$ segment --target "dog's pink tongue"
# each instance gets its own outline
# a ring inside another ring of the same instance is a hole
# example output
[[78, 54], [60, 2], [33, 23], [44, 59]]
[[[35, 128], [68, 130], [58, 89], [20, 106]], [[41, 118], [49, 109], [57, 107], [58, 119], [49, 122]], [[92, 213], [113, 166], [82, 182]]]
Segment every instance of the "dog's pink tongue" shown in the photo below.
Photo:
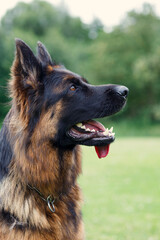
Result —
[[95, 149], [97, 154], [99, 158], [103, 158], [107, 156], [109, 152], [109, 148], [110, 144], [109, 144], [105, 146], [95, 146]]

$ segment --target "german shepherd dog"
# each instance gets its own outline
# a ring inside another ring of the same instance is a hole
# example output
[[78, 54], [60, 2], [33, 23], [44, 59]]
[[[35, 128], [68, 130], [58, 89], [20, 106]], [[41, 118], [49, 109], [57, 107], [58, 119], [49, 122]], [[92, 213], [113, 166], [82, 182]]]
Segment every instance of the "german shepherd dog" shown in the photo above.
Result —
[[83, 78], [77, 74], [67, 70], [64, 66], [55, 64], [52, 60], [44, 45], [38, 41], [37, 57], [35, 56], [30, 48], [21, 40], [16, 39], [16, 53], [11, 72], [11, 79], [9, 84], [12, 101], [12, 106], [4, 121], [0, 134], [0, 240], [84, 240], [84, 235], [83, 224], [81, 214], [81, 205], [82, 201], [81, 192], [76, 180], [81, 171], [81, 157], [79, 145], [95, 146], [99, 158], [104, 157], [108, 154], [109, 148], [109, 144], [114, 141], [114, 134], [112, 129], [108, 130], [101, 124], [93, 119], [108, 116], [120, 111], [125, 104], [129, 89], [124, 86], [114, 85], [107, 85], [95, 86], [91, 85]]

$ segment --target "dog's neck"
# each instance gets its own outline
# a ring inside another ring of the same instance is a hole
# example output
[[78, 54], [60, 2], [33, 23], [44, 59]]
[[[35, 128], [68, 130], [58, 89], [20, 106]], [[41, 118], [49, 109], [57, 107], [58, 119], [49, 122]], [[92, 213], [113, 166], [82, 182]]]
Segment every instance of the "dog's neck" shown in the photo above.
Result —
[[[37, 188], [46, 197], [50, 194], [58, 195], [65, 192], [69, 191], [71, 187], [75, 184], [77, 177], [81, 172], [81, 155], [79, 146], [64, 148], [65, 147], [55, 146], [51, 141], [54, 130], [52, 130], [51, 136], [49, 131], [45, 124], [49, 120], [43, 117], [41, 121], [37, 123], [34, 131], [30, 134], [16, 112], [14, 108], [12, 108], [9, 113], [6, 119], [5, 126], [6, 131], [8, 135], [8, 141], [12, 152], [8, 167], [8, 175], [10, 171], [11, 172], [18, 177], [19, 181], [24, 181], [21, 183], [25, 185], [29, 184]], [[5, 149], [2, 151], [8, 151]], [[56, 126], [54, 129], [56, 130]]]
[[81, 172], [81, 156], [79, 146], [74, 147], [71, 151], [71, 149], [53, 147], [49, 141], [35, 141], [35, 138], [33, 142], [32, 139], [26, 151], [23, 146], [26, 146], [26, 144], [22, 144], [22, 146], [20, 142], [15, 143], [14, 151], [18, 152], [21, 151], [19, 154], [19, 158], [15, 159], [13, 166], [15, 172], [20, 169], [19, 175], [23, 173], [23, 179], [25, 179], [27, 183], [35, 187], [46, 197], [50, 194], [56, 195], [56, 196], [67, 192], [71, 190], [69, 189], [76, 183], [77, 177]]
[[[17, 139], [14, 144], [14, 151], [16, 151], [16, 158], [14, 157], [10, 163], [10, 167], [9, 174], [5, 176], [0, 185], [0, 189], [1, 209], [9, 212], [12, 216], [16, 216], [22, 223], [26, 224], [26, 220], [32, 223], [39, 225], [43, 225], [44, 228], [48, 228], [48, 223], [41, 211], [48, 208], [47, 204], [41, 200], [35, 192], [28, 189], [27, 184], [29, 184], [35, 187], [42, 193], [45, 198], [49, 195], [57, 196], [62, 193], [66, 197], [76, 189], [77, 189], [76, 180], [81, 171], [81, 162], [80, 151], [78, 146], [72, 150], [65, 150], [62, 148], [53, 148], [49, 143], [49, 142], [35, 143], [30, 142], [27, 151], [23, 148], [24, 144], [22, 140], [20, 141]], [[39, 206], [43, 206], [42, 210]]]

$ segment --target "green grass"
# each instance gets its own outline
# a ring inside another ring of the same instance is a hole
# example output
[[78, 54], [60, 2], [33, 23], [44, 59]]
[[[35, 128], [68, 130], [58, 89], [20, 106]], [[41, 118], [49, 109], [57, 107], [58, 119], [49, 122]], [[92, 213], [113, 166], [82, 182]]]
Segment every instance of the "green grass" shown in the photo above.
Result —
[[85, 224], [86, 236], [87, 240], [160, 240], [160, 138], [119, 138], [111, 145], [109, 155], [104, 159], [98, 159], [93, 147], [83, 147], [83, 174], [80, 178], [80, 185], [83, 190], [84, 198], [83, 216]]

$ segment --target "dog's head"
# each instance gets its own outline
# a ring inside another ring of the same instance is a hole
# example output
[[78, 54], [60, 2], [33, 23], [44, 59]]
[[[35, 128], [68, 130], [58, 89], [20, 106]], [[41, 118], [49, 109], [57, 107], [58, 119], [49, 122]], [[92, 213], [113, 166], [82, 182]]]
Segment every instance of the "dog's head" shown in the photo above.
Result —
[[61, 146], [67, 148], [71, 148], [78, 144], [84, 145], [95, 146], [99, 157], [103, 157], [108, 154], [109, 144], [115, 140], [113, 129], [107, 129], [100, 123], [92, 119], [108, 116], [120, 111], [125, 104], [128, 93], [128, 89], [124, 86], [114, 85], [106, 85], [94, 86], [89, 84], [86, 79], [77, 74], [67, 70], [64, 66], [55, 64], [51, 59], [51, 57], [42, 43], [38, 42], [38, 56], [36, 57], [28, 46], [22, 40], [16, 40], [16, 56], [12, 68], [12, 80], [10, 85], [13, 102], [13, 108], [21, 122], [23, 129], [28, 131], [30, 139], [35, 133], [39, 136], [37, 132], [41, 132], [41, 140], [44, 139], [56, 146]]

